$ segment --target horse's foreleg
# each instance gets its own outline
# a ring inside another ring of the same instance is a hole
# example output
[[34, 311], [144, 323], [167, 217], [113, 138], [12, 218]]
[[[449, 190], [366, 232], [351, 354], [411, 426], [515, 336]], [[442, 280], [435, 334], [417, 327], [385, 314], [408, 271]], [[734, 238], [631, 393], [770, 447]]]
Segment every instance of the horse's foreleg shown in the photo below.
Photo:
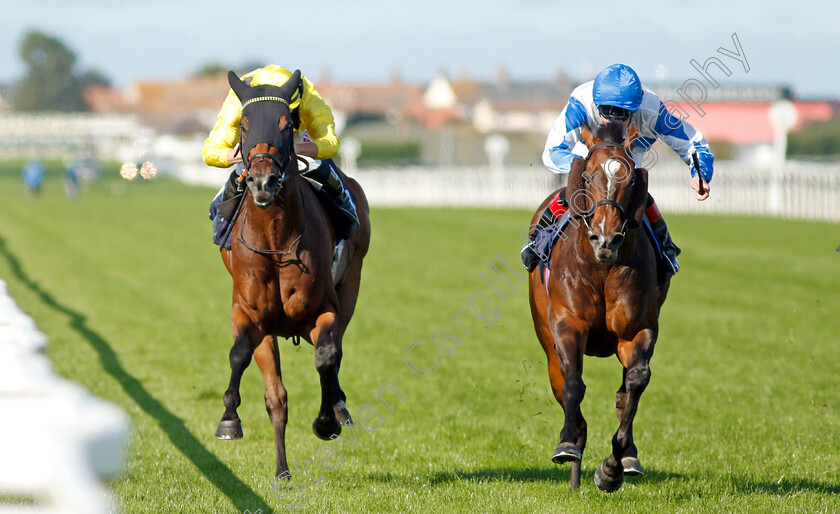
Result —
[[[581, 411], [580, 406], [584, 396], [586, 387], [582, 379], [583, 349], [584, 334], [574, 332], [563, 323], [559, 323], [553, 330], [555, 343], [554, 348], [557, 358], [557, 364], [563, 375], [562, 389], [559, 400], [564, 409], [565, 415], [564, 425], [560, 435], [561, 443], [557, 446], [552, 461], [557, 462], [572, 462], [579, 463], [581, 459], [586, 440], [586, 423]], [[559, 386], [559, 381], [553, 381], [553, 388], [555, 383]]]
[[[638, 458], [637, 448], [631, 438], [630, 446], [624, 452], [621, 458], [621, 462], [624, 469], [624, 476], [639, 476], [644, 474], [644, 470]], [[616, 413], [618, 421], [621, 422], [626, 407], [627, 399], [626, 379], [627, 375], [627, 368], [623, 368], [622, 383], [616, 394]]]
[[287, 392], [282, 382], [282, 378], [277, 341], [275, 336], [266, 336], [254, 352], [254, 357], [263, 374], [265, 385], [265, 399], [266, 409], [274, 429], [276, 453], [276, 477], [287, 478], [291, 476], [288, 469], [285, 448], [285, 431], [288, 417], [287, 398]]
[[321, 407], [319, 413], [313, 424], [313, 432], [321, 439], [328, 440], [341, 433], [341, 425], [351, 423], [350, 415], [345, 403], [346, 398], [338, 383], [338, 372], [342, 355], [337, 328], [336, 314], [332, 312], [327, 312], [320, 315], [316, 321], [315, 328], [311, 331], [310, 336], [315, 346], [315, 365], [320, 377], [322, 396]]
[[612, 440], [612, 454], [605, 459], [596, 471], [595, 481], [599, 488], [608, 492], [617, 491], [623, 483], [624, 467], [621, 461], [635, 446], [633, 440], [633, 423], [638, 407], [641, 396], [649, 382], [651, 374], [649, 364], [656, 338], [656, 334], [653, 329], [644, 329], [637, 334], [632, 341], [620, 341], [617, 353], [622, 364], [626, 369], [624, 383], [624, 387], [626, 391], [626, 400], [621, 417], [619, 427]]
[[241, 378], [244, 371], [250, 363], [254, 349], [254, 345], [245, 321], [247, 317], [235, 311], [232, 315], [232, 324], [235, 336], [234, 343], [229, 354], [229, 360], [231, 368], [231, 376], [228, 388], [225, 393], [223, 399], [225, 410], [215, 435], [221, 439], [240, 439], [243, 435], [240, 421], [237, 413], [237, 409], [241, 402], [239, 390]]

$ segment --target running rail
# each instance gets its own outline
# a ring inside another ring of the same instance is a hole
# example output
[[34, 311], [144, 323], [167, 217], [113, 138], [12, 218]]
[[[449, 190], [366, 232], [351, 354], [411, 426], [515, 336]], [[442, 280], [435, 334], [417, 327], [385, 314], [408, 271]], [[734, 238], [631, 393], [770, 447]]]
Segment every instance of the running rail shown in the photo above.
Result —
[[19, 309], [15, 302], [8, 296], [5, 282], [0, 279], [0, 409], [6, 416], [0, 425], [0, 497], [22, 498], [22, 503], [6, 503], [0, 499], [0, 514], [19, 513], [105, 513], [117, 511], [117, 505], [103, 481], [116, 478], [123, 472], [130, 429], [129, 417], [121, 409], [94, 396], [79, 385], [57, 376], [44, 352], [47, 344], [46, 336], [38, 331], [33, 320]]

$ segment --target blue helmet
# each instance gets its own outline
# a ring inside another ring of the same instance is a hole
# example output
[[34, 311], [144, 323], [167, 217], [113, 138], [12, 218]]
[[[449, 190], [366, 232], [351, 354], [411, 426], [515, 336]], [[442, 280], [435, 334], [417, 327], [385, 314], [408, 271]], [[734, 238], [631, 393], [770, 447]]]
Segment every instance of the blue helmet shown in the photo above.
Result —
[[593, 86], [593, 98], [597, 107], [606, 106], [611, 106], [635, 112], [641, 104], [643, 96], [641, 81], [635, 71], [627, 65], [619, 64], [613, 64], [602, 71], [596, 76]]

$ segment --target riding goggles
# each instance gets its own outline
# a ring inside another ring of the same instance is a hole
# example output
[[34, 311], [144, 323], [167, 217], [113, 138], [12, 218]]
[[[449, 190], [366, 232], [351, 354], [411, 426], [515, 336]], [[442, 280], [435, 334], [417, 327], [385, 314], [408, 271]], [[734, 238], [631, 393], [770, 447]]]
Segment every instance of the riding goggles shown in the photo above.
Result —
[[613, 119], [622, 121], [627, 120], [632, 116], [633, 112], [623, 108], [607, 105], [602, 105], [598, 107], [600, 115], [609, 120]]

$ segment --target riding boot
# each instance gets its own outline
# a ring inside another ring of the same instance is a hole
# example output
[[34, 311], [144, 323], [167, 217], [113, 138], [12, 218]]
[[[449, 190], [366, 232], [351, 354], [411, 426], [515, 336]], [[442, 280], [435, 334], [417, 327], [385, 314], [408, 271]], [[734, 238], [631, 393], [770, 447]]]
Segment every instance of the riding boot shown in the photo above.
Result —
[[521, 248], [521, 258], [526, 269], [529, 273], [535, 269], [540, 262], [546, 256], [541, 256], [536, 247], [537, 239], [543, 230], [555, 223], [560, 219], [567, 208], [565, 197], [565, 190], [561, 190], [555, 198], [549, 204], [539, 218], [536, 225], [529, 235], [529, 241]]
[[213, 239], [216, 244], [222, 244], [221, 239], [229, 224], [229, 220], [226, 220], [219, 209], [218, 205], [240, 194], [244, 189], [244, 183], [238, 179], [244, 167], [241, 163], [234, 168], [225, 184], [220, 190], [211, 202], [210, 211], [210, 216], [213, 226]]
[[242, 192], [244, 188], [244, 183], [238, 179], [241, 172], [237, 167], [230, 175], [223, 192], [222, 199], [223, 202], [233, 197]]
[[681, 252], [680, 248], [673, 242], [666, 223], [653, 198], [649, 196], [648, 200], [649, 204], [645, 212], [645, 214], [659, 243], [665, 263], [667, 267], [664, 279], [669, 280], [680, 268], [676, 258]]
[[331, 200], [339, 212], [344, 221], [340, 226], [336, 227], [339, 239], [348, 239], [359, 225], [359, 221], [355, 203], [349, 191], [344, 185], [331, 159], [322, 160], [320, 166], [306, 172], [304, 176], [320, 185], [322, 190]]

